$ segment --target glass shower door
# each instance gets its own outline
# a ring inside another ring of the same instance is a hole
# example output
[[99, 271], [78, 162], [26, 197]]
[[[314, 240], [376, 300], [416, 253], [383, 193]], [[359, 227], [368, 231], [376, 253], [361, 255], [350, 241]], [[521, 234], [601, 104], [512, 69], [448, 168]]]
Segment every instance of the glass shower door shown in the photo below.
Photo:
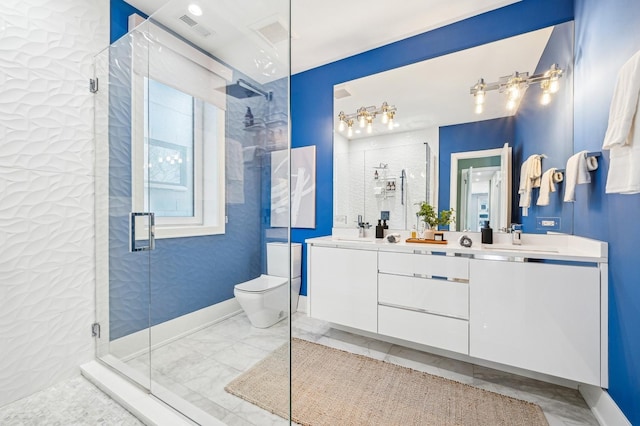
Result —
[[137, 121], [132, 109], [131, 96], [131, 77], [134, 72], [134, 53], [141, 54], [134, 44], [142, 42], [129, 33], [94, 58], [95, 73], [91, 88], [94, 92], [96, 149], [95, 154], [96, 184], [96, 304], [99, 339], [97, 339], [97, 358], [146, 389], [150, 389], [150, 368], [149, 353], [150, 331], [150, 250], [153, 245], [151, 215], [141, 212], [134, 215], [133, 178], [143, 170], [144, 164], [138, 164], [132, 161], [132, 131]]

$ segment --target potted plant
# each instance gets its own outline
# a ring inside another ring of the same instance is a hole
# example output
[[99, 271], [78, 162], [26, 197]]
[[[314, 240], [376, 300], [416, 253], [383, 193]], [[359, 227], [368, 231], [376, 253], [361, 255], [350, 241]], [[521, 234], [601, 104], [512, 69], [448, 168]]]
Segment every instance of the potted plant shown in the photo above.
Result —
[[455, 222], [454, 209], [443, 210], [438, 214], [434, 207], [426, 202], [421, 202], [419, 211], [417, 213], [429, 227], [430, 233], [425, 237], [428, 239], [433, 239], [433, 232], [437, 230], [438, 225], [445, 226]]

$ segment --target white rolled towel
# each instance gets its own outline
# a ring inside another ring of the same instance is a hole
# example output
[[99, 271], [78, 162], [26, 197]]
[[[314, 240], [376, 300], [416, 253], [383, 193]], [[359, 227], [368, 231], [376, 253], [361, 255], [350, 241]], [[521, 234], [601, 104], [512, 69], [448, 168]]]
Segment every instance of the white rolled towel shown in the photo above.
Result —
[[553, 182], [555, 183], [559, 183], [563, 181], [564, 179], [564, 173], [560, 171], [556, 171], [553, 175]]
[[594, 157], [588, 157], [594, 159], [595, 163], [591, 160], [587, 161], [587, 150], [576, 153], [568, 159], [566, 167], [565, 180], [565, 189], [564, 202], [575, 202], [575, 189], [577, 184], [583, 184], [591, 182], [590, 170], [589, 167], [597, 167], [597, 159]]
[[537, 199], [536, 205], [541, 206], [545, 206], [549, 205], [550, 201], [550, 193], [556, 191], [556, 187], [553, 178], [556, 172], [556, 168], [551, 168], [544, 172], [541, 178], [541, 182], [538, 200]]

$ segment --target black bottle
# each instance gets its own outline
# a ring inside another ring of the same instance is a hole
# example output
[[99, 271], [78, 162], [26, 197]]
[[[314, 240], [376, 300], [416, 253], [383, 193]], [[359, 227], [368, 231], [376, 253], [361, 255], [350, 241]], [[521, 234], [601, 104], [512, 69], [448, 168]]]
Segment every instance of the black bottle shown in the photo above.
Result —
[[493, 242], [493, 236], [492, 229], [489, 225], [489, 221], [485, 221], [484, 225], [481, 229], [481, 243], [484, 244], [492, 244]]
[[244, 123], [245, 127], [249, 127], [254, 125], [254, 117], [250, 109], [250, 107], [247, 107], [247, 110], [244, 117]]
[[378, 239], [384, 238], [383, 226], [382, 226], [380, 218], [376, 227], [376, 238], [380, 238]]

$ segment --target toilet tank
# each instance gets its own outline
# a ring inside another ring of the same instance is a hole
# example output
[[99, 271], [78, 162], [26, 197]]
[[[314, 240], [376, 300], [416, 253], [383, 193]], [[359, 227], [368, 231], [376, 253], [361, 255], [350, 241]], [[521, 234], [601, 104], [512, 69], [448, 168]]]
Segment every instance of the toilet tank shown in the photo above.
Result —
[[[267, 248], [267, 275], [283, 277], [288, 277], [288, 256], [289, 244], [282, 242], [271, 242], [266, 244]], [[301, 251], [302, 247], [300, 243], [291, 243], [291, 255], [292, 279], [301, 276]]]

